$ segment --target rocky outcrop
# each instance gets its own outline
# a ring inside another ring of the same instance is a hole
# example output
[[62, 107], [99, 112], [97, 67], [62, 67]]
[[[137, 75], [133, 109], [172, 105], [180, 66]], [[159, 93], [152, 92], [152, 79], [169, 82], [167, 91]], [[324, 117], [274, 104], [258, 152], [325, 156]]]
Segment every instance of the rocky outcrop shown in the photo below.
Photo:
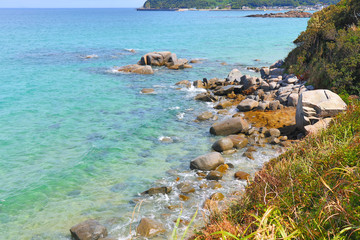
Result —
[[221, 154], [217, 152], [213, 152], [208, 154], [200, 156], [192, 160], [190, 164], [190, 169], [196, 169], [206, 171], [214, 170], [220, 165], [224, 164], [224, 160]]
[[159, 222], [149, 218], [142, 218], [136, 230], [137, 235], [147, 238], [150, 238], [155, 236], [166, 231], [163, 225]]
[[221, 122], [214, 123], [210, 129], [210, 133], [214, 135], [221, 135], [225, 136], [227, 135], [239, 133], [243, 131], [245, 132], [249, 129], [249, 125], [246, 120], [240, 117], [236, 117], [234, 118], [228, 119]]
[[128, 73], [143, 74], [154, 74], [154, 72], [151, 66], [142, 66], [135, 64], [133, 65], [129, 65], [118, 68], [117, 67], [117, 71], [122, 72]]
[[70, 231], [73, 238], [77, 240], [96, 240], [107, 237], [108, 233], [107, 234], [107, 230], [105, 227], [95, 220], [90, 219], [76, 225], [71, 228]]
[[187, 68], [191, 68], [192, 66], [188, 64], [188, 60], [186, 59], [178, 59], [175, 53], [167, 52], [169, 51], [166, 51], [162, 52], [154, 52], [148, 53], [141, 57], [140, 62], [139, 60], [138, 65], [144, 65], [161, 66], [165, 66], [171, 69], [175, 70]]
[[333, 117], [341, 112], [346, 110], [347, 105], [338, 95], [329, 90], [315, 90], [303, 92], [300, 96], [296, 111], [296, 125], [298, 129], [305, 132], [305, 126], [309, 125], [313, 125], [321, 119], [326, 118]]
[[252, 17], [269, 18], [311, 18], [313, 14], [308, 12], [298, 11], [287, 11], [289, 12], [281, 13], [275, 13], [263, 14], [259, 14], [249, 15], [245, 17]]

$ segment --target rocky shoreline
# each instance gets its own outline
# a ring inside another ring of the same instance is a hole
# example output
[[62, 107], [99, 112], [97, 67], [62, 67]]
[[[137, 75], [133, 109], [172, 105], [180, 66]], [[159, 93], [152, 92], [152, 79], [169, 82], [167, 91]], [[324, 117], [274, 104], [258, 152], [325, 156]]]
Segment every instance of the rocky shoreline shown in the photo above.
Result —
[[257, 14], [245, 16], [248, 17], [267, 18], [311, 18], [313, 14], [308, 12], [298, 11], [287, 11], [289, 12], [281, 13], [277, 13], [261, 14]]
[[[285, 73], [283, 66], [284, 62], [280, 60], [269, 67], [264, 67], [259, 70], [262, 77], [256, 77], [242, 74], [238, 69], [233, 69], [224, 80], [218, 78], [198, 80], [191, 82], [187, 80], [176, 83], [177, 87], [203, 89], [204, 92], [195, 96], [194, 100], [212, 103], [217, 113], [205, 112], [196, 117], [195, 122], [209, 123], [209, 133], [216, 138], [211, 147], [212, 151], [189, 161], [189, 174], [195, 175], [198, 182], [187, 180], [178, 175], [172, 184], [150, 188], [142, 193], [134, 202], [140, 203], [145, 199], [160, 196], [174, 195], [184, 203], [204, 189], [210, 188], [214, 190], [211, 195], [205, 196], [205, 200], [200, 203], [202, 209], [209, 210], [221, 208], [227, 196], [215, 190], [222, 188], [223, 181], [242, 181], [245, 186], [251, 175], [246, 171], [231, 171], [238, 168], [228, 157], [241, 151], [243, 156], [250, 161], [256, 161], [255, 153], [266, 147], [283, 151], [294, 142], [306, 135], [315, 133], [326, 127], [335, 115], [346, 109], [346, 105], [339, 96], [328, 90], [316, 90], [294, 75]], [[144, 55], [136, 66], [140, 67], [165, 66], [171, 69], [182, 69], [190, 61], [178, 59], [172, 52], [155, 52]], [[88, 220], [70, 228], [70, 232], [75, 239], [115, 239], [108, 237], [107, 229], [95, 220]], [[143, 217], [136, 227], [136, 235], [146, 238], [151, 238], [172, 230], [167, 228], [157, 219]], [[231, 192], [231, 197], [239, 197], [243, 194], [238, 191]], [[180, 209], [180, 206], [169, 205], [168, 209]], [[151, 89], [147, 89], [142, 93], [152, 93]], [[236, 109], [236, 113], [231, 113], [230, 109]], [[185, 226], [189, 222], [184, 221]], [[221, 116], [222, 120], [217, 121]]]

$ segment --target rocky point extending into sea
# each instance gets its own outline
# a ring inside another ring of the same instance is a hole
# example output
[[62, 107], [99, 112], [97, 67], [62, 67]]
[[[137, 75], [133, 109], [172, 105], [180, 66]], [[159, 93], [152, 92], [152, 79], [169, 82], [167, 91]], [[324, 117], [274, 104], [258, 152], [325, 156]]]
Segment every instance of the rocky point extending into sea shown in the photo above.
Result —
[[311, 18], [313, 14], [309, 12], [299, 11], [287, 11], [289, 12], [279, 13], [259, 14], [249, 15], [245, 17], [251, 17], [268, 18]]
[[[329, 90], [316, 89], [293, 74], [287, 74], [283, 68], [284, 62], [280, 60], [269, 67], [264, 67], [259, 70], [261, 77], [246, 75], [242, 74], [240, 70], [234, 69], [223, 79], [215, 78], [192, 81], [184, 80], [175, 84], [180, 88], [191, 88], [204, 89], [193, 100], [209, 102], [217, 112], [208, 111], [198, 115], [194, 122], [203, 123], [208, 123], [209, 133], [213, 136], [222, 136], [215, 138], [210, 151], [189, 161], [189, 172], [195, 176], [192, 181], [182, 180], [178, 174], [172, 184], [153, 187], [143, 192], [134, 202], [141, 203], [145, 199], [157, 196], [174, 196], [184, 202], [195, 197], [203, 209], [221, 208], [225, 206], [224, 202], [227, 196], [215, 190], [223, 187], [225, 181], [242, 181], [245, 185], [252, 176], [248, 172], [231, 170], [237, 168], [236, 163], [229, 161], [229, 156], [243, 150], [243, 156], [252, 161], [256, 160], [256, 153], [267, 147], [284, 150], [292, 144], [308, 134], [313, 134], [327, 127], [334, 116], [345, 110], [347, 106], [339, 96]], [[141, 74], [153, 73], [152, 66], [157, 67], [165, 66], [170, 69], [183, 69], [189, 67], [187, 59], [178, 59], [174, 53], [166, 52], [152, 52], [143, 56], [137, 64], [119, 68], [118, 71], [128, 71], [127, 69], [141, 69], [129, 72]], [[71, 228], [70, 232], [75, 239], [85, 240], [90, 239], [109, 239], [107, 229], [97, 221], [90, 219]], [[168, 229], [157, 219], [145, 217], [137, 224], [136, 235], [149, 238], [171, 231], [173, 229]], [[200, 193], [208, 188], [216, 191], [204, 198]], [[234, 191], [229, 195], [233, 198], [242, 196], [242, 192]], [[182, 206], [169, 205], [168, 209], [176, 209]], [[153, 93], [152, 89], [144, 89], [143, 93]], [[162, 139], [171, 143], [172, 138]], [[228, 116], [218, 121], [219, 116]], [[236, 114], [229, 110], [236, 108]], [[198, 63], [195, 59], [192, 63]], [[183, 224], [189, 224], [185, 220]]]

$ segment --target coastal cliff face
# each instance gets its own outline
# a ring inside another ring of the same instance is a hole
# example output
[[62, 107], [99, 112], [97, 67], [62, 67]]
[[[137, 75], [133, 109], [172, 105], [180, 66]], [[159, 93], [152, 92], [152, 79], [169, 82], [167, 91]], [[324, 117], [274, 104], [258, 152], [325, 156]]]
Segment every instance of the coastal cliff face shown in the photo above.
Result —
[[360, 85], [360, 31], [359, 27], [360, 13], [360, 2], [357, 0], [343, 0], [336, 5], [332, 5], [322, 11], [315, 13], [309, 22], [307, 29], [293, 42], [298, 45], [288, 56], [286, 60], [286, 64], [289, 71], [310, 80], [311, 84], [318, 88], [333, 88], [338, 92], [347, 92], [353, 94], [360, 94]]
[[[162, 9], [185, 8], [195, 8], [199, 9], [220, 8], [226, 8], [239, 9], [245, 6], [251, 7], [274, 6], [288, 6], [311, 5], [315, 5], [320, 2], [317, 0], [269, 0], [148, 0], [144, 3], [143, 8], [151, 9]], [[325, 4], [336, 4], [340, 0], [323, 0], [322, 3]]]

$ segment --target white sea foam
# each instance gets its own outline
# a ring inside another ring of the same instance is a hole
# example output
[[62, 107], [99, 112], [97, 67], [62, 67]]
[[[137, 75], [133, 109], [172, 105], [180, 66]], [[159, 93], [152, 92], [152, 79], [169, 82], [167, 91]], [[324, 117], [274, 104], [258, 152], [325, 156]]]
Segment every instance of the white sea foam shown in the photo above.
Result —
[[173, 107], [167, 108], [170, 110], [177, 110], [181, 108], [178, 106]]
[[179, 120], [182, 120], [184, 118], [185, 114], [186, 113], [180, 113], [176, 115]]

